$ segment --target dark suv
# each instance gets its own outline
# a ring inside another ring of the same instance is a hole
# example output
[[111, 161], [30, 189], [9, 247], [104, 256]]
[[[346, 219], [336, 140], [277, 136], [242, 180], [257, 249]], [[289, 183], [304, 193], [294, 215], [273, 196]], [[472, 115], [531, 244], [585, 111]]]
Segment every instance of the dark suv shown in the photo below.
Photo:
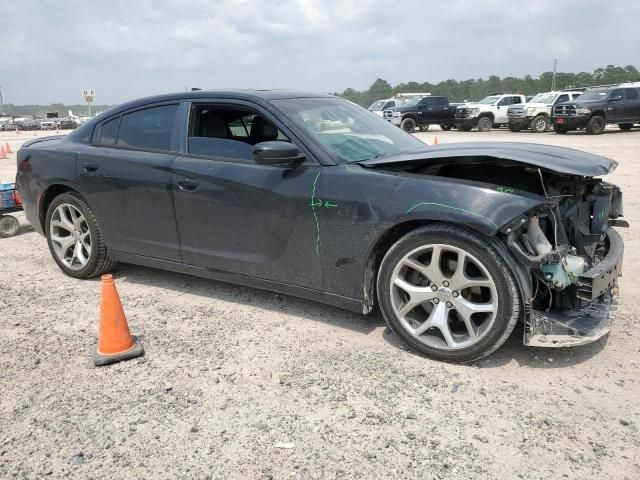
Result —
[[571, 130], [585, 128], [588, 134], [599, 134], [604, 131], [606, 124], [617, 124], [621, 130], [630, 130], [635, 123], [640, 123], [640, 88], [636, 86], [615, 86], [589, 89], [575, 101], [558, 104], [553, 109], [553, 126], [556, 133], [564, 134]]
[[442, 130], [446, 131], [452, 129], [455, 109], [451, 107], [447, 97], [441, 96], [426, 96], [419, 100], [415, 99], [409, 100], [403, 105], [392, 110], [386, 110], [383, 116], [397, 126], [410, 133], [414, 131], [417, 125], [422, 131], [428, 130], [430, 124], [438, 124]]

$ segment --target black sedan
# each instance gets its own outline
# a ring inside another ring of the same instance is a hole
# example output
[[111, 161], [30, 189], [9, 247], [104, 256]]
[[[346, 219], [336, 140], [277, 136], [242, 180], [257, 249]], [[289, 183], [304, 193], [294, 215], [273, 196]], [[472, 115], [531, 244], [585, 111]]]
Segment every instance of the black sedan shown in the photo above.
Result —
[[144, 98], [111, 109], [64, 137], [42, 138], [26, 143], [18, 153], [18, 186], [29, 221], [46, 237], [53, 259], [68, 276], [87, 279], [109, 271], [116, 262], [144, 265], [296, 295], [367, 314], [378, 306], [390, 327], [410, 348], [433, 358], [468, 362], [492, 353], [508, 338], [518, 321], [523, 321], [525, 345], [558, 346], [586, 343], [607, 334], [615, 311], [617, 279], [621, 271], [623, 244], [613, 225], [623, 226], [620, 189], [597, 178], [614, 169], [615, 162], [602, 157], [563, 148], [513, 143], [450, 144], [430, 147], [365, 109], [337, 97], [286, 91], [199, 91]]

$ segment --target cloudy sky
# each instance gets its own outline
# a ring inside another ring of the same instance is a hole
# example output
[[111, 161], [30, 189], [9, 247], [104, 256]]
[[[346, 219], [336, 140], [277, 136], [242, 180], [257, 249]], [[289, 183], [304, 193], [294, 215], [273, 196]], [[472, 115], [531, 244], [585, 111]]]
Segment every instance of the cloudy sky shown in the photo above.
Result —
[[409, 81], [430, 81], [530, 74], [535, 76], [552, 68], [554, 58], [558, 58], [560, 71], [591, 71], [598, 66], [634, 64], [640, 68], [640, 1], [552, 0], [519, 1], [503, 0], [451, 0], [443, 1], [407, 0], [165, 0], [161, 1], [121, 0], [0, 0], [0, 84], [5, 103], [81, 103], [80, 89], [96, 88], [98, 103], [118, 103], [133, 98], [195, 86], [206, 88], [291, 88], [325, 92], [367, 88], [378, 76], [394, 84]]

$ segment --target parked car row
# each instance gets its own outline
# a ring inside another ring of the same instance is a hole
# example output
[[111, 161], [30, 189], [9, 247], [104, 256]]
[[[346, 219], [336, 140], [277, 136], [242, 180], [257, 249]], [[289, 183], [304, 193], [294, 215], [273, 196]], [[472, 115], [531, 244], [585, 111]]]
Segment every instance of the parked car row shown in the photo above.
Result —
[[0, 131], [16, 131], [14, 130], [27, 131], [52, 130], [61, 129], [65, 130], [77, 128], [78, 123], [72, 119], [68, 118], [64, 118], [62, 119], [37, 119], [17, 120], [0, 123]]
[[515, 133], [527, 128], [536, 133], [544, 133], [552, 127], [556, 133], [563, 134], [572, 130], [585, 129], [588, 134], [598, 134], [603, 132], [607, 124], [617, 124], [621, 130], [629, 130], [636, 124], [640, 124], [640, 84], [627, 84], [592, 88], [545, 92], [529, 98], [521, 94], [503, 93], [496, 93], [474, 103], [451, 104], [446, 96], [427, 96], [407, 100], [387, 99], [375, 102], [368, 109], [408, 132], [413, 132], [417, 128], [424, 131], [432, 124], [440, 125], [442, 130], [449, 130], [453, 128], [467, 132], [476, 127], [478, 131], [485, 132], [491, 129], [506, 126]]

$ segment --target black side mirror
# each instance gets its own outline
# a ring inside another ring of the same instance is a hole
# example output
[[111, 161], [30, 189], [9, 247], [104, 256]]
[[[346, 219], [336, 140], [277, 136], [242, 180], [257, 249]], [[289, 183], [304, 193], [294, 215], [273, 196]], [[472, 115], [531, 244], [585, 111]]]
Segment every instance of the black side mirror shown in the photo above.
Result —
[[268, 165], [281, 165], [295, 163], [303, 161], [306, 157], [298, 148], [297, 146], [291, 143], [283, 141], [268, 141], [257, 143], [253, 148], [253, 154], [254, 160], [257, 164]]

